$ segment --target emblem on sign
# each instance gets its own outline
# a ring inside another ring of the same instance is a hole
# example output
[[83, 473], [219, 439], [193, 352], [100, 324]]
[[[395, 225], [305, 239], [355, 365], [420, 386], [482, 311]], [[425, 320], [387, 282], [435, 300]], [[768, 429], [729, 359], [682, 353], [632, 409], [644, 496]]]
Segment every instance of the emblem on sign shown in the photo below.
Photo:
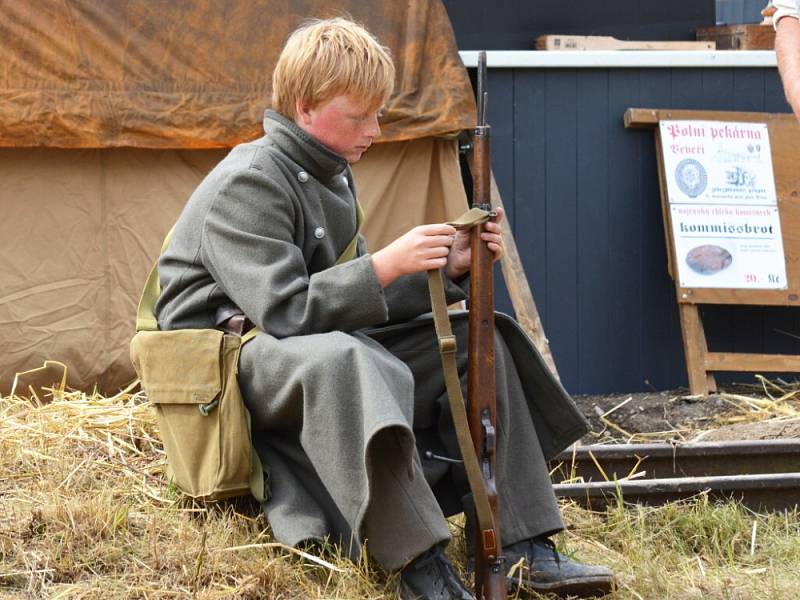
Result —
[[694, 198], [700, 195], [705, 191], [707, 184], [707, 174], [705, 169], [701, 163], [694, 159], [684, 159], [679, 162], [675, 171], [675, 180], [680, 190], [689, 197]]

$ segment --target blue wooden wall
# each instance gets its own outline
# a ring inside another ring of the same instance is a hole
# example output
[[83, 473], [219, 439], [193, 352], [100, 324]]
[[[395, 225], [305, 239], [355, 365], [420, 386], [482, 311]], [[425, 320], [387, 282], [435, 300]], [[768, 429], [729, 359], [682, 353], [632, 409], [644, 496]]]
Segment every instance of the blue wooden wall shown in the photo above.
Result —
[[[624, 129], [622, 116], [628, 107], [789, 112], [775, 68], [598, 68], [576, 69], [529, 68], [489, 70], [489, 121], [492, 126], [493, 168], [514, 230], [515, 238], [565, 387], [572, 393], [628, 392], [652, 389], [664, 390], [687, 385], [674, 286], [666, 271], [667, 262], [657, 177], [653, 130]], [[707, 306], [702, 311], [711, 351], [800, 352], [800, 330], [798, 311], [785, 308]], [[498, 290], [498, 309], [512, 312], [505, 290]], [[752, 381], [752, 375], [730, 375], [720, 380]]]

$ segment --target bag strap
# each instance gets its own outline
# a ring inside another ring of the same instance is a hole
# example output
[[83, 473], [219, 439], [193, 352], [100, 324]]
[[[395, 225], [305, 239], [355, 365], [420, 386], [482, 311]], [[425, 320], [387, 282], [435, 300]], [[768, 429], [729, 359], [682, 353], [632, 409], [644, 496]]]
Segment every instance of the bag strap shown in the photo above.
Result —
[[[137, 306], [136, 331], [158, 331], [158, 323], [154, 313], [154, 308], [161, 291], [158, 273], [158, 259], [156, 259], [150, 271]], [[359, 236], [364, 219], [364, 214], [361, 205], [356, 200], [356, 232], [353, 237], [336, 262], [337, 265], [356, 258]], [[241, 345], [251, 340], [259, 332], [258, 328], [254, 327], [242, 336]], [[174, 224], [164, 239], [159, 255], [163, 255], [171, 239], [175, 226]]]
[[[158, 264], [157, 258], [150, 271], [137, 306], [136, 331], [158, 331], [158, 324], [154, 314], [154, 310], [155, 304], [160, 294], [160, 284], [157, 268]], [[167, 247], [170, 241], [175, 228], [174, 224], [167, 234], [162, 244], [159, 256], [163, 254]]]
[[[441, 268], [428, 271], [428, 282], [435, 327], [444, 374], [447, 394], [455, 428], [456, 436], [474, 501], [478, 523], [483, 539], [497, 539], [495, 521], [469, 428], [464, 399], [462, 394], [456, 361], [457, 343], [453, 334], [448, 313]], [[473, 208], [449, 224], [459, 229], [466, 229], [482, 224], [490, 219], [490, 213], [477, 208]]]
[[356, 232], [355, 234], [336, 262], [337, 265], [351, 260], [356, 257], [359, 236], [364, 219], [364, 214], [361, 206], [356, 200]]

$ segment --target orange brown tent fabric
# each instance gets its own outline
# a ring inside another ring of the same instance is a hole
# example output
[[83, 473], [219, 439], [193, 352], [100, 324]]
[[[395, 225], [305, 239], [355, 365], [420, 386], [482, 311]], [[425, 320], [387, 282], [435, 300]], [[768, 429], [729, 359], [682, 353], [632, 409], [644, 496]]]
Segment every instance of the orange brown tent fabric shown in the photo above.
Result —
[[324, 0], [197, 0], [102, 2], [91, 0], [0, 0], [0, 60], [0, 147], [106, 148], [127, 146], [143, 148], [224, 148], [260, 136], [261, 116], [271, 96], [271, 68], [289, 32], [306, 18], [349, 15], [363, 24], [391, 49], [397, 66], [396, 89], [385, 110], [381, 143], [452, 134], [473, 125], [476, 116], [469, 80], [458, 55], [452, 30], [441, 0], [380, 1], [344, 0], [334, 4]]
[[[163, 241], [190, 194], [210, 169], [226, 155], [226, 150], [157, 150], [130, 148], [77, 150], [38, 148], [28, 149], [0, 148], [0, 204], [5, 211], [0, 227], [0, 281], [0, 349], [0, 394], [9, 394], [16, 373], [42, 367], [46, 360], [67, 364], [66, 383], [71, 388], [114, 394], [135, 377], [128, 355], [128, 344], [134, 333], [136, 306], [143, 284]], [[353, 169], [360, 200], [366, 212], [365, 235], [373, 252], [417, 224], [455, 219], [466, 207], [466, 198], [461, 181], [455, 140], [425, 138], [373, 146]], [[46, 368], [27, 375], [16, 391], [28, 395], [27, 385], [51, 386], [62, 378], [63, 368]]]
[[440, 223], [455, 219], [468, 208], [466, 195], [460, 172], [457, 141], [438, 138], [424, 138], [416, 140], [373, 145], [361, 161], [352, 166], [359, 200], [366, 216], [363, 231], [370, 251], [377, 251], [414, 227], [424, 223]]
[[[0, 394], [8, 394], [17, 372], [35, 370], [51, 359], [67, 364], [66, 384], [73, 388], [114, 393], [134, 377], [128, 357], [128, 343], [133, 333], [135, 308], [141, 288], [163, 238], [199, 181], [226, 154], [226, 148], [261, 135], [262, 114], [270, 96], [271, 67], [289, 31], [305, 18], [347, 14], [366, 25], [394, 53], [398, 84], [382, 119], [383, 136], [354, 168], [359, 196], [367, 211], [365, 233], [373, 251], [416, 224], [448, 220], [461, 213], [466, 203], [458, 166], [457, 143], [450, 135], [474, 124], [475, 110], [471, 89], [441, 0], [381, 1], [331, 3], [318, 0], [199, 0], [100, 2], [93, 0], [0, 0], [0, 60], [0, 201], [5, 213], [0, 229], [0, 281], [4, 283], [0, 301]], [[26, 376], [22, 385], [53, 385], [64, 373], [52, 363]]]

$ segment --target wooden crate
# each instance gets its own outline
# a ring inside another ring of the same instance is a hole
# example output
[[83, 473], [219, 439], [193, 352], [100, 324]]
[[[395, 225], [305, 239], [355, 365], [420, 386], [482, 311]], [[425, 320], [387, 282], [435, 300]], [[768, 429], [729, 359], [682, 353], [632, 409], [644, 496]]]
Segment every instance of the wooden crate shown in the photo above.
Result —
[[707, 41], [636, 41], [622, 40], [609, 36], [590, 36], [551, 34], [539, 36], [536, 41], [536, 50], [563, 51], [618, 50], [665, 50], [682, 51], [715, 50], [715, 42]]
[[718, 26], [696, 29], [696, 40], [715, 41], [717, 50], [774, 50], [775, 32], [771, 25], [749, 25], [734, 25]]

